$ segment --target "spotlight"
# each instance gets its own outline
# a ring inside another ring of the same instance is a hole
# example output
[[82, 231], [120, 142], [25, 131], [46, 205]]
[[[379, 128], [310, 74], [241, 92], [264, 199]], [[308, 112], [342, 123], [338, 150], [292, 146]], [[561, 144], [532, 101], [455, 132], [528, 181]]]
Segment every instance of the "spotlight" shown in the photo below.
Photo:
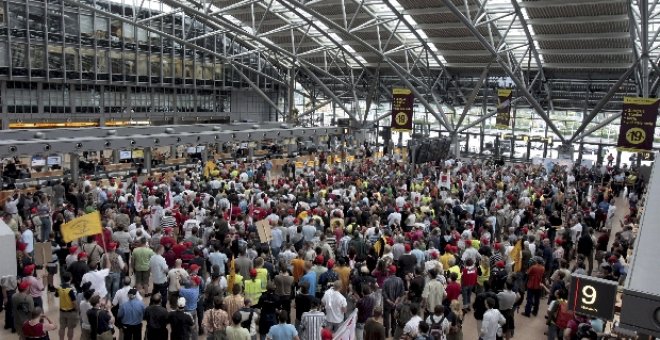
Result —
[[46, 151], [50, 151], [51, 149], [51, 145], [49, 144], [45, 144], [44, 146], [44, 150]]
[[11, 151], [12, 153], [17, 151], [17, 147], [15, 146], [10, 146], [9, 149], [10, 153]]

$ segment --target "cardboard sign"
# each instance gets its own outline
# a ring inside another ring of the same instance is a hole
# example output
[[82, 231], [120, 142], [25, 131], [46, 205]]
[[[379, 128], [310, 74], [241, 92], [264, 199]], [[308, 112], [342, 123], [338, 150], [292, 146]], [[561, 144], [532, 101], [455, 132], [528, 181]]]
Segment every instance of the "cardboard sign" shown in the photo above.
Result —
[[36, 265], [43, 266], [47, 264], [52, 258], [52, 244], [49, 242], [45, 242], [41, 243], [34, 243], [34, 260]]
[[257, 228], [258, 234], [261, 242], [264, 243], [269, 243], [272, 238], [270, 223], [266, 218], [255, 223], [255, 225]]

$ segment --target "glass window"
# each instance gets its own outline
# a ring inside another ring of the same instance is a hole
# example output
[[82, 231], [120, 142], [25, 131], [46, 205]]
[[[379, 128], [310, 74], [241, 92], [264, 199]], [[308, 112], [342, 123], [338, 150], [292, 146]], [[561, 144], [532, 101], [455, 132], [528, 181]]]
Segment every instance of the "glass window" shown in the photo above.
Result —
[[87, 73], [94, 72], [94, 64], [96, 56], [95, 50], [91, 49], [81, 49], [80, 52], [80, 58], [81, 68], [82, 72]]
[[78, 72], [79, 70], [78, 57], [78, 50], [77, 50], [73, 48], [65, 48], [65, 57], [66, 71], [69, 72]]
[[96, 55], [96, 62], [97, 72], [103, 74], [107, 74], [108, 72], [108, 52], [106, 51], [98, 51]]
[[33, 40], [43, 40], [45, 35], [44, 16], [44, 7], [30, 6], [29, 9], [29, 15], [28, 24], [30, 32], [30, 38]]
[[147, 54], [141, 52], [138, 56], [137, 73], [138, 76], [148, 76], [149, 74], [149, 67], [150, 67]]
[[110, 52], [111, 66], [111, 70], [112, 74], [122, 74], [123, 72], [123, 63], [121, 53], [112, 51]]
[[27, 44], [12, 43], [12, 68], [27, 68]]
[[38, 69], [45, 69], [45, 59], [44, 46], [42, 45], [38, 45], [32, 44], [30, 47], [30, 59], [31, 67], [33, 70]]
[[7, 52], [9, 51], [7, 42], [0, 41], [0, 67], [8, 67], [9, 65], [8, 54]]

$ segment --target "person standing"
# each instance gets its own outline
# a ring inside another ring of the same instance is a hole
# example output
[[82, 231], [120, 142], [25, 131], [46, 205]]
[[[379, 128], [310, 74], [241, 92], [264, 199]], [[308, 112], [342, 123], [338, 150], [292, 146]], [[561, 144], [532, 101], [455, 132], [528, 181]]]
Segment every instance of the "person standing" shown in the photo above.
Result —
[[141, 300], [136, 298], [138, 292], [134, 288], [128, 291], [128, 301], [120, 305], [118, 313], [118, 317], [123, 327], [123, 340], [142, 340], [142, 322], [144, 315], [145, 307]]
[[396, 327], [395, 316], [395, 312], [398, 301], [404, 295], [405, 289], [403, 280], [399, 277], [395, 275], [397, 270], [395, 266], [389, 266], [388, 272], [389, 276], [384, 281], [382, 290], [384, 310], [384, 326], [386, 330], [386, 336], [394, 333], [395, 325]]
[[87, 290], [82, 294], [82, 298], [78, 298], [78, 300], [81, 300], [79, 304], [78, 310], [80, 319], [81, 329], [80, 340], [91, 340], [91, 327], [88, 318], [87, 313], [92, 307], [90, 302], [89, 302], [94, 293], [94, 290]]
[[300, 340], [298, 333], [294, 326], [290, 324], [286, 323], [286, 321], [288, 318], [285, 311], [279, 311], [278, 318], [279, 324], [271, 326], [266, 336], [266, 339], [271, 340]]
[[169, 284], [168, 285], [168, 301], [172, 309], [176, 309], [179, 296], [179, 291], [181, 287], [181, 282], [188, 279], [189, 275], [186, 270], [182, 269], [182, 259], [176, 259], [173, 269], [170, 269], [167, 276]]
[[302, 340], [321, 340], [321, 331], [323, 327], [325, 320], [325, 314], [319, 310], [319, 306], [318, 299], [312, 303], [311, 310], [302, 314], [300, 331]]
[[57, 330], [57, 326], [44, 314], [41, 307], [36, 307], [31, 313], [31, 318], [23, 323], [21, 327], [23, 336], [27, 339], [34, 340], [45, 340], [49, 339], [47, 331]]
[[0, 280], [0, 286], [2, 291], [3, 305], [5, 309], [4, 324], [4, 329], [11, 329], [12, 333], [16, 333], [16, 329], [13, 320], [12, 296], [17, 293], [18, 286], [18, 282], [17, 277], [13, 275], [8, 276], [3, 276]]
[[242, 317], [241, 313], [237, 311], [232, 316], [232, 324], [226, 328], [226, 335], [228, 339], [235, 340], [252, 340], [249, 331], [245, 328], [241, 326]]
[[530, 313], [536, 316], [538, 312], [540, 299], [542, 292], [542, 283], [545, 272], [545, 268], [537, 260], [527, 271], [528, 278], [527, 279], [527, 301], [523, 315], [530, 318]]
[[23, 268], [23, 272], [25, 276], [22, 281], [29, 282], [29, 295], [33, 298], [35, 307], [42, 307], [43, 305], [42, 294], [45, 288], [41, 277], [36, 277], [35, 268], [37, 267], [33, 264], [29, 264]]
[[383, 311], [381, 307], [376, 307], [373, 312], [373, 316], [366, 321], [364, 328], [364, 340], [386, 340], [386, 332], [385, 328], [383, 324], [383, 320], [382, 315], [383, 315]]
[[170, 336], [170, 340], [190, 340], [193, 333], [193, 328], [196, 323], [194, 322], [192, 314], [196, 312], [190, 313], [184, 312], [187, 302], [185, 297], [179, 297], [176, 302], [177, 309], [169, 313], [168, 317], [168, 321], [171, 331]]
[[232, 295], [225, 297], [223, 301], [223, 304], [228, 314], [233, 316], [234, 313], [243, 307], [244, 303], [244, 298], [241, 294], [241, 285], [235, 284], [232, 289]]
[[152, 249], [147, 246], [147, 238], [140, 238], [138, 247], [134, 249], [131, 258], [131, 262], [135, 277], [135, 283], [136, 287], [145, 297], [149, 297], [148, 288], [150, 273], [150, 260], [154, 253]]
[[290, 275], [285, 263], [280, 262], [279, 270], [279, 274], [275, 276], [274, 281], [276, 288], [275, 292], [278, 296], [283, 310], [287, 311], [290, 315], [291, 310], [292, 290], [293, 290], [294, 278]]
[[192, 328], [191, 339], [193, 340], [197, 340], [198, 336], [198, 325], [197, 306], [199, 299], [200, 292], [199, 287], [201, 283], [201, 279], [196, 276], [192, 277], [185, 281], [184, 288], [179, 289], [179, 296], [184, 297], [186, 301], [184, 311], [192, 316], [194, 323]]
[[88, 302], [91, 304], [92, 308], [87, 311], [87, 315], [90, 327], [91, 340], [109, 340], [113, 339], [112, 331], [114, 322], [115, 320], [112, 314], [105, 307], [100, 309], [100, 304], [101, 298], [97, 295], [93, 295]]
[[245, 297], [251, 300], [255, 305], [259, 300], [259, 299], [262, 294], [262, 284], [261, 279], [257, 278], [258, 274], [257, 270], [253, 267], [250, 271], [250, 278], [244, 282], [245, 288]]
[[102, 255], [101, 260], [102, 268], [109, 269], [109, 274], [105, 277], [106, 284], [106, 288], [109, 294], [109, 298], [112, 299], [116, 293], [119, 288], [120, 284], [121, 275], [125, 268], [125, 264], [122, 258], [116, 251], [117, 243], [111, 242], [108, 246], [106, 253]]
[[422, 304], [426, 311], [427, 315], [433, 314], [436, 306], [441, 305], [445, 295], [445, 290], [444, 286], [438, 279], [438, 273], [436, 269], [430, 269], [429, 272], [429, 279], [424, 288], [422, 295]]
[[334, 281], [333, 287], [327, 290], [322, 299], [322, 303], [324, 304], [326, 313], [326, 320], [330, 329], [334, 332], [338, 329], [340, 324], [344, 321], [344, 313], [346, 312], [347, 304], [346, 298], [341, 293], [342, 284], [341, 280]]
[[167, 327], [168, 313], [167, 309], [162, 305], [163, 297], [160, 293], [154, 293], [151, 298], [149, 306], [144, 310], [144, 319], [146, 322], [146, 339], [151, 340], [155, 339], [158, 340], [164, 340], [168, 339], [168, 331]]
[[59, 318], [60, 328], [58, 332], [60, 340], [64, 340], [64, 336], [66, 331], [68, 340], [73, 340], [74, 330], [79, 323], [79, 318], [77, 310], [76, 292], [71, 285], [71, 274], [67, 272], [63, 272], [61, 276], [62, 278], [62, 286], [56, 289], [55, 296], [59, 298], [60, 317]]
[[221, 296], [215, 296], [213, 303], [214, 305], [212, 309], [209, 309], [204, 313], [202, 321], [202, 326], [207, 335], [208, 340], [222, 339], [222, 338], [227, 336], [226, 329], [230, 322], [226, 311], [222, 309], [223, 307], [223, 301]]
[[497, 331], [500, 325], [504, 325], [506, 321], [504, 316], [498, 310], [493, 308], [495, 304], [495, 300], [489, 296], [485, 302], [487, 310], [484, 314], [481, 328], [480, 333], [480, 339], [485, 340], [497, 340]]
[[513, 306], [520, 296], [517, 292], [512, 292], [513, 283], [507, 281], [505, 285], [505, 289], [497, 294], [499, 305], [499, 309], [502, 314], [505, 318], [506, 322], [502, 327], [504, 337], [508, 340], [513, 337], [513, 332], [515, 328]]
[[160, 293], [161, 299], [160, 303], [164, 307], [166, 307], [166, 299], [162, 298], [167, 296], [168, 285], [167, 284], [168, 267], [164, 257], [162, 256], [164, 252], [164, 248], [162, 245], [158, 245], [156, 248], [155, 254], [150, 258], [149, 262], [149, 266], [152, 279], [153, 283], [153, 287], [152, 294]]
[[28, 292], [30, 285], [27, 281], [21, 281], [18, 285], [18, 292], [13, 295], [11, 304], [12, 304], [13, 323], [20, 340], [24, 340], [22, 325], [32, 317], [32, 312], [35, 310], [34, 301]]
[[73, 262], [67, 267], [67, 271], [72, 274], [72, 282], [76, 291], [82, 291], [81, 289], [82, 279], [85, 274], [89, 271], [89, 267], [87, 263], [87, 253], [83, 252], [77, 253], [77, 261]]

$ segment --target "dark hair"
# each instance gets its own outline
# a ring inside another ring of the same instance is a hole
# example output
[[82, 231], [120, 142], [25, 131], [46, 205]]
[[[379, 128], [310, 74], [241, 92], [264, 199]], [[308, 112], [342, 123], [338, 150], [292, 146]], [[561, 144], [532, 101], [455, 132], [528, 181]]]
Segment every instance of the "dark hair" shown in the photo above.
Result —
[[236, 284], [234, 284], [232, 289], [232, 293], [235, 295], [236, 295], [240, 294], [242, 289], [240, 285]]
[[100, 301], [100, 297], [98, 295], [94, 295], [89, 298], [89, 302], [92, 306], [96, 306], [98, 305]]
[[155, 293], [151, 296], [150, 303], [152, 305], [158, 305], [161, 303], [162, 299], [162, 297], [160, 293]]
[[429, 324], [424, 321], [420, 321], [419, 325], [418, 323], [418, 328], [420, 333], [427, 333], [430, 329], [430, 328]]
[[69, 272], [65, 271], [64, 271], [61, 276], [62, 282], [70, 282], [72, 278], [72, 276]]
[[493, 308], [495, 305], [495, 300], [491, 297], [489, 297], [485, 300], [487, 308]]
[[214, 309], [221, 309], [223, 305], [223, 297], [221, 296], [215, 296], [213, 300], [214, 305]]
[[288, 312], [284, 310], [283, 310], [279, 312], [278, 317], [278, 321], [281, 323], [286, 323], [286, 322], [288, 318]]
[[434, 314], [437, 315], [443, 315], [444, 313], [444, 306], [440, 304], [438, 305], [436, 305], [434, 309]]
[[241, 323], [242, 319], [242, 315], [240, 311], [236, 311], [232, 316], [232, 320], [233, 324], [238, 325]]

